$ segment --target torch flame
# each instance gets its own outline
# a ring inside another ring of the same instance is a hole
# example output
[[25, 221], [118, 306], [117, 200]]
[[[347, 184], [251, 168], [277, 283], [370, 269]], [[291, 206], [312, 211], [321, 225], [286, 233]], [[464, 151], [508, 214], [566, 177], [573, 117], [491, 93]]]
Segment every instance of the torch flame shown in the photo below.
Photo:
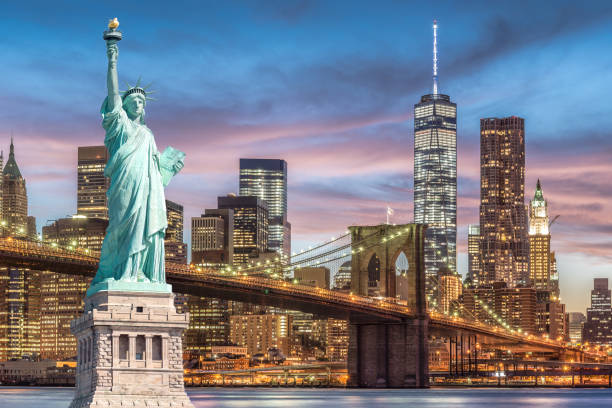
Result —
[[117, 18], [115, 17], [114, 19], [110, 20], [109, 21], [108, 28], [113, 30], [117, 28], [119, 26], [119, 22]]

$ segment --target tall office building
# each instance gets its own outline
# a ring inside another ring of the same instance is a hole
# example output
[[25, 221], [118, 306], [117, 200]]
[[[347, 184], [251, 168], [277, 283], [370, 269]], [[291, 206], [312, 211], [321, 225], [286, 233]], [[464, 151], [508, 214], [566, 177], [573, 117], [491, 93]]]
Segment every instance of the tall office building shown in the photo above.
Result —
[[[0, 223], [1, 223], [4, 218], [2, 213], [3, 209], [3, 180], [4, 178], [2, 174], [3, 173], [4, 159], [3, 152], [4, 151], [0, 150]], [[0, 224], [0, 235], [1, 237], [4, 232], [2, 227]]]
[[82, 248], [100, 252], [108, 223], [108, 219], [100, 218], [90, 218], [80, 215], [76, 215], [71, 217], [55, 220], [48, 225], [42, 227], [42, 231], [43, 241], [48, 244], [64, 247]]
[[591, 292], [591, 307], [587, 309], [587, 319], [583, 326], [582, 338], [583, 342], [587, 342], [595, 344], [612, 345], [612, 314], [611, 291], [608, 285], [608, 278], [594, 278], [594, 288]]
[[288, 258], [290, 254], [291, 242], [291, 226], [287, 219], [287, 164], [285, 160], [275, 159], [240, 159], [240, 173], [239, 192], [240, 196], [256, 196], [265, 201], [268, 207], [269, 227], [268, 249], [271, 251], [280, 252]]
[[[226, 265], [231, 265], [233, 258], [233, 209], [206, 209], [203, 215], [191, 218], [191, 255], [191, 263], [196, 264], [206, 264], [210, 267], [220, 268]], [[226, 300], [186, 295], [186, 309], [190, 314], [190, 321], [189, 326], [184, 335], [184, 349], [194, 354], [204, 355], [211, 352], [211, 347], [229, 344], [229, 326], [230, 306], [232, 302]]]
[[189, 324], [183, 335], [183, 351], [198, 355], [204, 355], [211, 352], [213, 346], [228, 345], [230, 332], [229, 320], [230, 316], [229, 309], [229, 301], [221, 299], [193, 296], [187, 295], [186, 306], [189, 315]]
[[548, 289], [536, 290], [536, 309], [537, 333], [545, 335], [553, 339], [562, 340], [566, 335], [566, 321], [565, 304], [561, 303], [557, 294], [552, 290]]
[[28, 205], [26, 187], [26, 181], [22, 176], [16, 161], [15, 156], [13, 140], [11, 138], [9, 157], [2, 171], [3, 180], [2, 191], [2, 219], [1, 223], [4, 231], [8, 234], [26, 236], [28, 231]]
[[328, 318], [326, 327], [327, 331], [326, 338], [327, 338], [326, 357], [331, 361], [346, 361], [348, 356], [349, 333], [347, 320], [343, 320], [332, 318]]
[[0, 267], [0, 361], [5, 361], [9, 359], [18, 359], [24, 357], [38, 357], [40, 348], [40, 309], [41, 305], [40, 288], [40, 272], [22, 268]]
[[187, 262], [187, 246], [183, 241], [184, 221], [183, 206], [169, 200], [165, 200], [168, 227], [165, 232], [164, 244], [165, 250], [165, 258], [167, 261], [186, 264]]
[[269, 222], [268, 213], [268, 207], [266, 202], [255, 196], [241, 196], [230, 195], [222, 197], [218, 197], [218, 209], [232, 209], [234, 214], [233, 236], [234, 264], [239, 265], [248, 263], [249, 259], [256, 258], [268, 250], [268, 226]]
[[232, 209], [205, 209], [205, 213], [198, 217], [192, 217], [191, 240], [191, 262], [195, 264], [208, 264], [233, 265], [233, 240], [234, 214]]
[[[477, 287], [472, 286], [463, 291], [463, 305], [465, 309], [479, 321], [493, 326], [499, 325], [498, 318], [511, 328], [515, 330], [521, 329], [522, 332], [532, 334], [537, 333], [537, 316], [536, 312], [537, 304], [537, 294], [534, 288], [529, 287], [509, 288], [505, 282], [496, 282], [492, 284], [483, 284]], [[487, 305], [488, 311], [483, 307]]]
[[478, 279], [480, 275], [480, 226], [470, 224], [468, 228], [468, 278], [474, 285], [478, 285]]
[[447, 314], [452, 312], [456, 308], [458, 299], [462, 294], [463, 284], [462, 286], [461, 276], [457, 273], [452, 271], [448, 268], [441, 268], [437, 274], [437, 309], [441, 312]]
[[524, 201], [525, 155], [524, 119], [514, 116], [504, 118], [491, 118], [481, 119], [480, 161], [481, 179], [480, 227], [481, 237], [480, 248], [481, 260], [479, 284], [484, 284], [499, 281], [505, 282], [511, 287], [528, 281], [528, 260], [527, 217]]
[[[42, 271], [40, 279], [40, 292], [41, 302], [40, 331], [41, 335], [40, 350], [41, 358], [54, 359], [66, 359], [76, 356], [77, 350], [76, 338], [70, 333], [70, 322], [81, 314], [83, 310], [85, 294], [91, 280], [91, 277], [63, 274], [47, 271]], [[48, 244], [64, 247], [77, 247], [100, 252], [108, 223], [108, 219], [102, 218], [89, 218], [83, 215], [76, 215], [72, 217], [59, 219], [42, 228], [43, 241]]]
[[[0, 267], [0, 360], [19, 358], [23, 356], [37, 357], [40, 349], [40, 272], [24, 268]], [[32, 228], [32, 220], [28, 221], [28, 205], [25, 180], [22, 176], [16, 161], [13, 141], [11, 138], [9, 157], [2, 171], [2, 219], [0, 223], [3, 234], [26, 236], [35, 232]]]
[[108, 206], [106, 194], [110, 183], [109, 178], [105, 177], [104, 172], [105, 167], [108, 160], [108, 153], [105, 146], [79, 146], [78, 151], [77, 176], [77, 214], [88, 217], [103, 218], [108, 219]]
[[[426, 276], [434, 277], [443, 266], [456, 272], [456, 214], [457, 180], [457, 108], [448, 95], [438, 93], [437, 58], [437, 24], [434, 20], [433, 94], [422, 95], [420, 103], [414, 106], [414, 217], [415, 223], [423, 223], [428, 225], [425, 237], [424, 261]], [[428, 279], [428, 291], [432, 290]]]
[[559, 277], [556, 258], [555, 251], [550, 251], [550, 263], [551, 267], [550, 280], [550, 290], [558, 297], [560, 296]]
[[549, 224], [547, 201], [543, 198], [543, 194], [539, 180], [538, 180], [534, 197], [530, 202], [529, 209], [529, 272], [530, 284], [540, 290], [545, 290], [550, 288], [551, 268], [550, 237], [548, 222]]

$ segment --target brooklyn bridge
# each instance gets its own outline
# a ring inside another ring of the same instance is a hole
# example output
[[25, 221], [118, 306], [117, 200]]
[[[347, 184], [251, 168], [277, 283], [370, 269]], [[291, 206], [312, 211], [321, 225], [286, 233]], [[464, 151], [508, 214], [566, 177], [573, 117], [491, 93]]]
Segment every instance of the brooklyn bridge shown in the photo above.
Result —
[[[601, 361], [602, 356], [564, 342], [514, 330], [502, 322], [498, 325], [485, 324], [467, 313], [445, 314], [427, 307], [425, 275], [423, 265], [424, 226], [419, 224], [383, 225], [375, 226], [352, 226], [344, 236], [345, 240], [334, 239], [298, 254], [288, 262], [279, 260], [235, 268], [215, 269], [186, 264], [166, 263], [166, 277], [175, 292], [237, 301], [301, 311], [324, 317], [333, 317], [349, 321], [348, 373], [350, 386], [365, 387], [427, 387], [430, 381], [428, 344], [433, 338], [444, 339], [449, 345], [450, 355], [449, 374], [476, 374], [483, 351], [512, 353], [513, 357], [537, 355], [548, 361], [587, 362]], [[14, 237], [0, 238], [0, 266], [26, 268], [36, 270], [93, 277], [97, 269], [99, 254], [85, 249], [59, 247]], [[320, 265], [340, 259], [351, 259], [351, 293], [344, 293], [300, 284], [284, 277], [291, 268], [307, 265]], [[397, 300], [395, 264], [401, 253], [407, 258], [409, 266], [407, 270], [408, 298], [401, 301]], [[380, 292], [377, 297], [368, 294], [368, 262], [374, 255], [380, 260]]]

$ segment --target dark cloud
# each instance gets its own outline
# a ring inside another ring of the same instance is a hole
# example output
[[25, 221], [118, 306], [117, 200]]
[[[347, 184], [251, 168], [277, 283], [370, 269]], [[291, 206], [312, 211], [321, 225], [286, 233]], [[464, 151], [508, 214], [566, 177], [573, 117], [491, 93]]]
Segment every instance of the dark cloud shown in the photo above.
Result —
[[478, 41], [470, 47], [452, 51], [454, 55], [450, 65], [453, 69], [448, 71], [452, 75], [461, 75], [474, 69], [478, 69], [497, 58], [535, 44], [543, 44], [556, 38], [574, 33], [581, 30], [601, 24], [612, 18], [612, 7], [586, 7], [582, 4], [574, 2], [557, 2], [552, 7], [541, 2], [542, 10], [526, 12], [533, 3], [527, 1], [523, 1], [514, 6], [512, 12], [501, 14], [496, 13], [495, 8], [491, 9], [492, 13], [484, 18], [477, 27], [482, 27], [477, 37]]

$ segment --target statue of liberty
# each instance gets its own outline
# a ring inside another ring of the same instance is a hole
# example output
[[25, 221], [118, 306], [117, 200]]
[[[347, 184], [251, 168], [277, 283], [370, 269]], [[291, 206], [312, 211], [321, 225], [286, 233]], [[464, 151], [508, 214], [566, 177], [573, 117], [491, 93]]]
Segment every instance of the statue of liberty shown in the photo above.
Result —
[[110, 153], [104, 176], [110, 177], [110, 186], [107, 193], [109, 216], [109, 222], [102, 248], [98, 270], [87, 292], [87, 297], [102, 290], [170, 291], [170, 286], [165, 284], [165, 268], [164, 239], [167, 223], [164, 188], [170, 180], [183, 166], [184, 153], [170, 147], [161, 155], [157, 149], [153, 134], [144, 121], [147, 98], [146, 87], [140, 87], [140, 81], [121, 94], [118, 88], [117, 62], [118, 56], [117, 42], [121, 39], [121, 33], [115, 30], [118, 24], [116, 20], [109, 25], [109, 31], [105, 32], [108, 62], [107, 84], [108, 94], [102, 105], [102, 125], [106, 132], [104, 143]]

